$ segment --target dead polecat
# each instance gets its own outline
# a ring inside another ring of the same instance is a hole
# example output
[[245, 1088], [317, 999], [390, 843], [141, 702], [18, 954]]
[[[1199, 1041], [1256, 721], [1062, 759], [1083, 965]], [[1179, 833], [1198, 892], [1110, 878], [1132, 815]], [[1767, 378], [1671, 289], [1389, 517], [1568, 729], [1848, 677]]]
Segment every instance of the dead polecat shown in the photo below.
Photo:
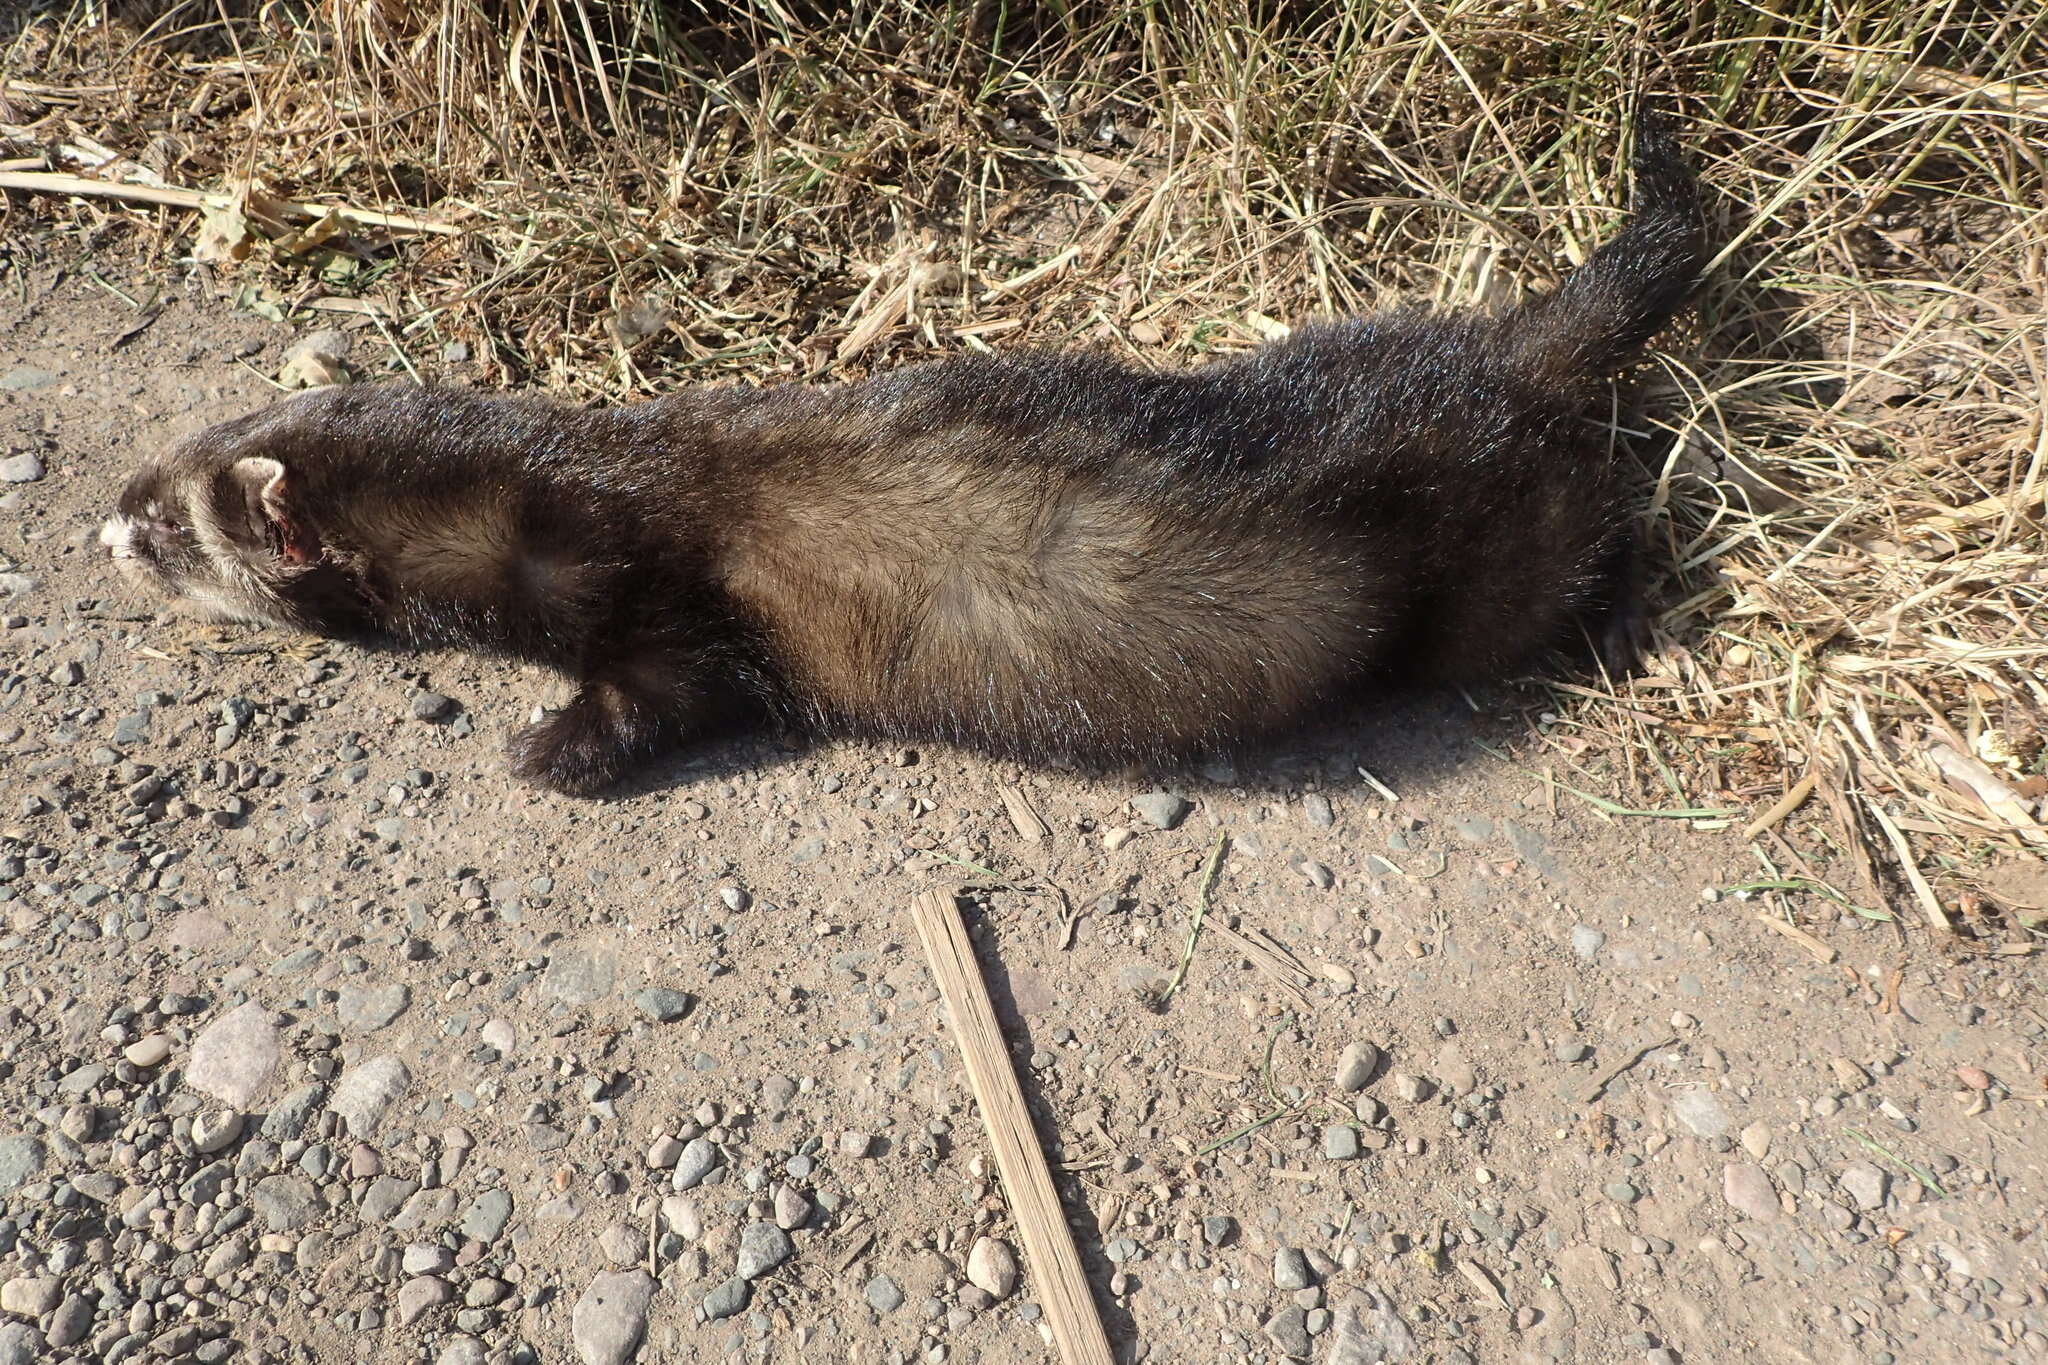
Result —
[[1645, 126], [1637, 132], [1635, 217], [1555, 292], [1497, 317], [1397, 313], [1312, 326], [1246, 356], [1174, 373], [1145, 372], [1087, 354], [962, 357], [838, 386], [688, 391], [627, 409], [596, 410], [414, 387], [327, 388], [211, 428], [134, 475], [101, 538], [121, 568], [211, 616], [338, 634], [362, 631], [504, 652], [564, 669], [581, 683], [575, 699], [513, 740], [515, 772], [564, 793], [597, 793], [656, 750], [766, 710], [833, 731], [960, 743], [1023, 757], [1065, 754], [1159, 762], [1229, 747], [1316, 716], [1374, 679], [1483, 679], [1612, 610], [1630, 541], [1626, 478], [1588, 417], [1602, 380], [1633, 358], [1683, 301], [1702, 262], [1696, 186], [1666, 136]]

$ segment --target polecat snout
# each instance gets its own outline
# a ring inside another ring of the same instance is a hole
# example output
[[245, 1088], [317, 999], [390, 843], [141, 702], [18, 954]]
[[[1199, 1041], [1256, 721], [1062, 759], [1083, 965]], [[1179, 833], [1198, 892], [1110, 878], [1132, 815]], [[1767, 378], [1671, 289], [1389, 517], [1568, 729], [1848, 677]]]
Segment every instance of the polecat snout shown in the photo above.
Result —
[[1611, 609], [1630, 541], [1627, 480], [1588, 419], [1601, 380], [1633, 358], [1686, 297], [1703, 259], [1696, 186], [1667, 137], [1646, 125], [1637, 130], [1635, 217], [1554, 293], [1497, 316], [1397, 313], [1312, 326], [1243, 357], [1173, 373], [1142, 372], [1089, 354], [962, 357], [839, 386], [688, 391], [635, 407], [601, 411], [400, 386], [322, 389], [209, 429], [135, 475], [101, 537], [121, 568], [209, 615], [334, 634], [365, 631], [511, 653], [568, 671], [581, 685], [568, 706], [516, 735], [512, 763], [521, 777], [572, 794], [602, 791], [656, 750], [762, 711], [833, 730], [958, 743], [1013, 754], [1166, 760], [1233, 746], [1317, 716], [1365, 683], [1397, 676], [1470, 680], [1498, 673]]

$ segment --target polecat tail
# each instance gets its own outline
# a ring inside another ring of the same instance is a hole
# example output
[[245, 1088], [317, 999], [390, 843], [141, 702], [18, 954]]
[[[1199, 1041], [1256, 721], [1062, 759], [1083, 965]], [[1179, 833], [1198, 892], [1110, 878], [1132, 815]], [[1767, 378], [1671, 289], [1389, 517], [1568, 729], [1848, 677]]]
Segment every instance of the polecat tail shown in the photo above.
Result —
[[1553, 293], [1526, 304], [1517, 319], [1530, 361], [1563, 384], [1611, 374], [1634, 360], [1688, 298], [1706, 258], [1697, 180], [1665, 125], [1644, 101], [1637, 106], [1633, 155], [1632, 218], [1622, 232], [1602, 246]]

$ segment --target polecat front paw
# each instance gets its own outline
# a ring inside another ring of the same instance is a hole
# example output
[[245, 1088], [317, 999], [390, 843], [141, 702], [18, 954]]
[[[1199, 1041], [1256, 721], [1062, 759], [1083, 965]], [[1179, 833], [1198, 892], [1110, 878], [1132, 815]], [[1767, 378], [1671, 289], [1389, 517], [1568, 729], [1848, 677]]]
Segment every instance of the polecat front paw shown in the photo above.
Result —
[[516, 732], [507, 747], [512, 773], [526, 783], [573, 796], [588, 797], [598, 795], [616, 785], [634, 765], [634, 755], [599, 708], [578, 702]]

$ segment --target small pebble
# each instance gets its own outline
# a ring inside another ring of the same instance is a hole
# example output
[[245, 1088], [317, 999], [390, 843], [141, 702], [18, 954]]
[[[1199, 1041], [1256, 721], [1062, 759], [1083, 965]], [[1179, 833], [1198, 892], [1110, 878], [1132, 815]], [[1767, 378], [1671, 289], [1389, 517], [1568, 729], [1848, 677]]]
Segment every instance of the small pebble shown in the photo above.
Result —
[[998, 1301], [1007, 1298], [1018, 1282], [1019, 1268], [1015, 1255], [1007, 1243], [999, 1239], [983, 1237], [977, 1239], [969, 1254], [965, 1273], [969, 1282]]
[[1276, 1288], [1285, 1291], [1292, 1291], [1309, 1287], [1313, 1282], [1312, 1274], [1307, 1259], [1302, 1250], [1284, 1246], [1276, 1252], [1273, 1261], [1273, 1281]]
[[124, 1048], [123, 1055], [129, 1063], [137, 1067], [147, 1069], [154, 1068], [168, 1058], [171, 1048], [169, 1039], [162, 1034], [151, 1034]]
[[1353, 1093], [1363, 1089], [1378, 1066], [1380, 1058], [1379, 1049], [1371, 1042], [1358, 1040], [1347, 1044], [1339, 1056], [1335, 1072], [1335, 1086], [1342, 1092]]
[[903, 1293], [894, 1280], [886, 1274], [876, 1274], [867, 1283], [863, 1292], [868, 1303], [879, 1314], [888, 1314], [900, 1307], [904, 1301]]
[[660, 1023], [670, 1023], [682, 1018], [687, 1014], [693, 1003], [693, 997], [683, 991], [665, 988], [649, 988], [637, 992], [632, 998], [633, 1004], [644, 1014]]
[[1177, 828], [1193, 809], [1192, 803], [1180, 796], [1161, 791], [1141, 795], [1131, 799], [1130, 806], [1142, 818], [1157, 829], [1170, 830]]

